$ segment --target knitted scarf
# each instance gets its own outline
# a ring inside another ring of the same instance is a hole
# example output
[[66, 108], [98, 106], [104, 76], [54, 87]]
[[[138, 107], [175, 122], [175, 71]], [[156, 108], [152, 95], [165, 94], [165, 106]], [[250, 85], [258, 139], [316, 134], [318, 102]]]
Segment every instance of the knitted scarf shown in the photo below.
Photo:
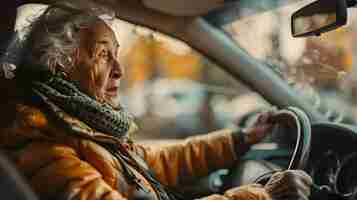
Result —
[[112, 134], [116, 137], [121, 138], [125, 136], [130, 127], [133, 122], [133, 117], [122, 108], [115, 110], [108, 104], [101, 104], [79, 90], [74, 84], [59, 77], [55, 77], [44, 83], [42, 82], [34, 82], [34, 88], [39, 93], [43, 94], [50, 101], [71, 115], [79, 119], [95, 130], [108, 134]]

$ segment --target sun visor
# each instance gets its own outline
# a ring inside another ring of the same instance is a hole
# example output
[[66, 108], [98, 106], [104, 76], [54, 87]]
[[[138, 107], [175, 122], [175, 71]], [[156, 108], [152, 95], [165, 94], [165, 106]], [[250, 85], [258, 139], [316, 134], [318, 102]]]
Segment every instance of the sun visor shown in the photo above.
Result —
[[224, 5], [224, 0], [193, 0], [195, 1], [189, 0], [142, 0], [143, 4], [148, 8], [167, 14], [175, 16], [199, 16], [207, 13], [210, 11], [220, 7]]

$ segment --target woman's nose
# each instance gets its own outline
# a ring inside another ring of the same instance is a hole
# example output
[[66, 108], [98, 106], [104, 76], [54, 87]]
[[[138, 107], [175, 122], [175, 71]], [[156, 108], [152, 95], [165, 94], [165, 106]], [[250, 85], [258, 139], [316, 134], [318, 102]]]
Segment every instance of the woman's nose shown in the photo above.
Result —
[[111, 73], [111, 77], [114, 79], [119, 79], [123, 76], [124, 72], [123, 69], [118, 60], [115, 60], [113, 64], [112, 72]]

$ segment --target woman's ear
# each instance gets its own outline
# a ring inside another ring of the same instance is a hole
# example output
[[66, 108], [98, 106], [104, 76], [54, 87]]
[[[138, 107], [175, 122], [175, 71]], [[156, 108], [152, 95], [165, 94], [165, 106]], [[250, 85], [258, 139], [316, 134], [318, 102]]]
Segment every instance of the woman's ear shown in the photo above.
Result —
[[65, 75], [65, 78], [73, 79], [75, 75], [76, 66], [78, 66], [79, 51], [77, 47], [73, 52], [73, 54], [67, 58], [67, 66], [64, 66], [62, 70], [64, 75]]
[[72, 66], [75, 66], [79, 63], [77, 63], [79, 59], [80, 53], [79, 52], [79, 48], [76, 48], [74, 51], [74, 52], [72, 56]]
[[80, 51], [79, 48], [76, 48], [73, 52], [73, 53], [69, 59], [70, 66], [67, 72], [70, 73], [72, 73], [75, 69], [77, 65], [78, 67], [80, 55]]

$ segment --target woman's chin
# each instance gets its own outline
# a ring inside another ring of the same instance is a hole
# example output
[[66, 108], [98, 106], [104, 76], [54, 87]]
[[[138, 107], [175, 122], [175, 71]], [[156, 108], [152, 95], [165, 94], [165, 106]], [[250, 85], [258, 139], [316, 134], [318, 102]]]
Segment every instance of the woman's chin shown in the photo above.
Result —
[[107, 96], [105, 99], [106, 103], [107, 103], [113, 107], [114, 108], [119, 108], [120, 106], [120, 101], [118, 95], [114, 97], [113, 96], [109, 97]]
[[109, 95], [104, 93], [103, 92], [101, 96], [99, 93], [99, 95], [97, 94], [95, 99], [96, 99], [97, 102], [102, 103], [106, 103], [113, 107], [113, 108], [117, 108], [120, 107], [119, 95]]

